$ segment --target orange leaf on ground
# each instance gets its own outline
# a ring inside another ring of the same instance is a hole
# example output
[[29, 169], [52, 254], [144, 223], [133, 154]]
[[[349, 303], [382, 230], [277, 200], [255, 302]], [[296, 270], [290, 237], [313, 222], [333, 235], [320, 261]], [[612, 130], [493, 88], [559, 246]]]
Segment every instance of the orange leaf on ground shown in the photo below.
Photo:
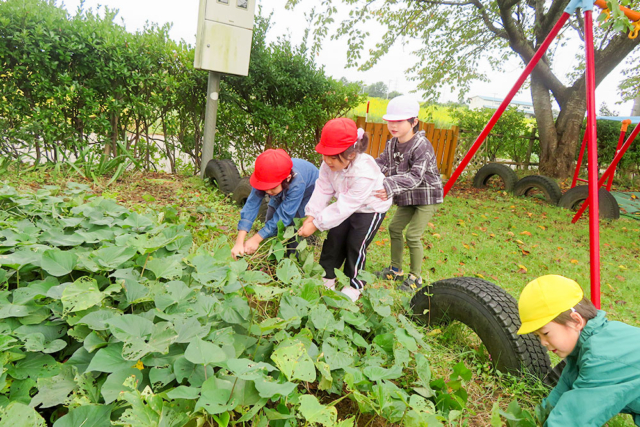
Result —
[[435, 225], [433, 223], [429, 222], [428, 225], [430, 228], [435, 228]]
[[543, 230], [546, 230], [546, 227], [541, 225], [538, 225], [538, 229], [539, 228]]
[[624, 276], [618, 275], [614, 276], [620, 281], [624, 281], [623, 282], [627, 280], [623, 277]]
[[531, 236], [531, 233], [528, 231], [524, 231], [520, 233], [520, 235], [524, 235]]
[[524, 265], [518, 265], [519, 268], [518, 273], [527, 273], [528, 270], [527, 269]]
[[573, 264], [578, 264], [579, 262], [579, 261], [575, 259], [571, 259], [570, 262]]

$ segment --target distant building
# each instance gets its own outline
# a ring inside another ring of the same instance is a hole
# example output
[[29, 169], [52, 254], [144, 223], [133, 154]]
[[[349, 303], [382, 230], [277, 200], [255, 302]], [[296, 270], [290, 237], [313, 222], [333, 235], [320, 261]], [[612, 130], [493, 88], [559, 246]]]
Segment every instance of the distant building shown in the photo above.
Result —
[[[504, 99], [484, 96], [474, 96], [468, 100], [470, 110], [475, 110], [483, 108], [488, 108], [497, 109], [500, 105]], [[531, 118], [535, 116], [534, 112], [533, 103], [529, 102], [517, 101], [513, 101], [508, 105], [514, 106], [525, 114], [526, 117]]]

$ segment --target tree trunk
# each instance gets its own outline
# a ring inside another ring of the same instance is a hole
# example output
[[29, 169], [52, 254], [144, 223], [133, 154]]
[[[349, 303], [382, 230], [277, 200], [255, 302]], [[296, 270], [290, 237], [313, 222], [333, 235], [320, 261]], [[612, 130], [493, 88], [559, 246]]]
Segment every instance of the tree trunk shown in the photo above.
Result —
[[634, 105], [631, 112], [631, 116], [640, 116], [640, 94], [638, 94], [634, 100]]
[[559, 179], [565, 179], [570, 176], [573, 170], [577, 146], [580, 139], [581, 128], [586, 110], [585, 90], [583, 84], [568, 90], [565, 102], [560, 107], [560, 114], [554, 120], [550, 95], [550, 90], [533, 74], [532, 79], [531, 90], [540, 140], [541, 153], [539, 170], [541, 174]]

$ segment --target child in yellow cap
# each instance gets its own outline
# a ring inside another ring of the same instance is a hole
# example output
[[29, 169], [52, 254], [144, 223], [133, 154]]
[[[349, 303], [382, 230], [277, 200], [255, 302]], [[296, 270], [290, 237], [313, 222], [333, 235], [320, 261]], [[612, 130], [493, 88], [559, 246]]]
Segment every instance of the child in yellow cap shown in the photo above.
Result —
[[636, 425], [640, 426], [640, 329], [620, 322], [606, 320], [605, 311], [597, 310], [593, 304], [584, 297], [582, 288], [573, 280], [557, 275], [547, 275], [538, 278], [528, 284], [521, 293], [518, 305], [522, 325], [517, 334], [535, 333], [545, 347], [562, 358], [566, 358], [566, 365], [556, 386], [541, 405], [551, 410], [545, 425], [550, 427], [587, 426], [601, 426], [618, 413], [632, 414]]

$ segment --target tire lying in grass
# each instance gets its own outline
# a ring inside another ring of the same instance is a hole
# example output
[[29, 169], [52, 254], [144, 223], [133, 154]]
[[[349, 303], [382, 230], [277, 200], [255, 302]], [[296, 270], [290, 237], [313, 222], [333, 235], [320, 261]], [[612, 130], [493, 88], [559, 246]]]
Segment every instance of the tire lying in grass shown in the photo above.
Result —
[[514, 187], [514, 194], [517, 196], [532, 196], [534, 191], [541, 191], [544, 195], [545, 200], [552, 205], [557, 205], [562, 196], [562, 192], [556, 181], [548, 177], [541, 175], [530, 175], [519, 180]]
[[476, 188], [488, 188], [487, 184], [490, 179], [496, 175], [500, 177], [504, 184], [504, 191], [512, 192], [518, 179], [517, 175], [512, 169], [505, 165], [494, 163], [489, 163], [478, 170], [474, 178], [473, 185]]
[[241, 178], [235, 163], [229, 159], [211, 159], [208, 163], [205, 169], [205, 178], [209, 179], [212, 185], [220, 189], [225, 194], [230, 194], [234, 190]]
[[546, 378], [551, 369], [549, 356], [546, 350], [534, 335], [518, 335], [517, 331], [521, 324], [515, 299], [501, 288], [490, 282], [478, 278], [462, 277], [437, 281], [421, 289], [413, 296], [411, 304], [414, 315], [418, 321], [427, 324], [445, 324], [451, 321], [458, 321], [468, 326], [477, 334], [489, 353], [494, 367], [502, 372], [520, 374], [525, 371], [542, 379]]
[[[240, 180], [233, 191], [231, 195], [232, 200], [239, 206], [242, 207], [244, 206], [250, 194], [251, 194], [252, 188], [249, 181], [249, 177], [245, 177], [240, 179]], [[265, 223], [267, 209], [269, 202], [269, 197], [270, 196], [266, 195], [263, 200], [258, 213], [257, 219]]]
[[[557, 206], [570, 210], [577, 211], [588, 197], [589, 190], [587, 185], [583, 185], [581, 186], [577, 186], [567, 191], [560, 199]], [[604, 188], [599, 188], [599, 217], [602, 219], [619, 219], [620, 215], [620, 208], [614, 196]]]

